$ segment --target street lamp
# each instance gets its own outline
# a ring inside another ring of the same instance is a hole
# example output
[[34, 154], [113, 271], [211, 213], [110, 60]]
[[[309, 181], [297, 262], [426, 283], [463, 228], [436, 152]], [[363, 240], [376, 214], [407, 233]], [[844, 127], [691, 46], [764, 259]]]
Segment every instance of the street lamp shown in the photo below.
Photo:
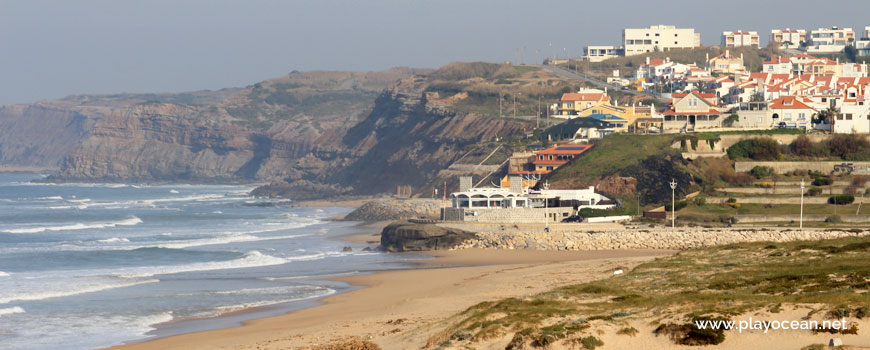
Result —
[[799, 223], [800, 227], [800, 230], [802, 230], [803, 209], [803, 201], [805, 184], [803, 179], [801, 179], [800, 186], [801, 195], [800, 206], [800, 219]]
[[672, 189], [672, 229], [675, 229], [675, 189], [677, 185], [677, 184], [673, 178], [672, 180], [669, 184], [671, 189]]

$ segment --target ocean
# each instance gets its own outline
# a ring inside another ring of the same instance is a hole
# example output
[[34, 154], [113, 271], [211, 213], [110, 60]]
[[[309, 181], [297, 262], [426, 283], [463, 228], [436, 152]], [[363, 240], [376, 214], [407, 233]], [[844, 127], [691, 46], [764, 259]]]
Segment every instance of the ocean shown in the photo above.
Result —
[[[2, 349], [92, 349], [160, 336], [234, 326], [247, 319], [276, 315], [315, 304], [317, 299], [354, 288], [342, 283], [321, 280], [331, 277], [406, 267], [417, 256], [364, 251], [365, 246], [339, 241], [338, 236], [364, 232], [353, 223], [329, 220], [349, 212], [350, 208], [304, 208], [248, 197], [251, 186], [95, 184], [56, 184], [31, 182], [42, 177], [31, 173], [0, 173], [0, 342]], [[250, 312], [229, 313], [244, 309]]]

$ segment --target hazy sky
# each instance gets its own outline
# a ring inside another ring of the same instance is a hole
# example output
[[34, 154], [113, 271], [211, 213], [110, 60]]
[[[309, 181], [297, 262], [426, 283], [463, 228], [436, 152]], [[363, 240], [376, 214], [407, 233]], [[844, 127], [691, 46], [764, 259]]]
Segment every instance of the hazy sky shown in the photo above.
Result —
[[[797, 0], [787, 1], [678, 1], [622, 0], [600, 1], [483, 1], [461, 0], [416, 1], [384, 1], [148, 0], [0, 0], [0, 104], [25, 103], [83, 93], [148, 92], [171, 92], [244, 86], [296, 70], [378, 70], [396, 66], [435, 67], [454, 61], [513, 61], [518, 48], [525, 48], [525, 62], [534, 62], [536, 48], [546, 55], [576, 54], [587, 44], [619, 44], [623, 27], [644, 27], [658, 23], [695, 28], [702, 34], [702, 45], [718, 44], [722, 30], [757, 30], [765, 45], [771, 28], [815, 28], [835, 25], [852, 27], [862, 36], [864, 27], [870, 25], [870, 0], [826, 2]], [[718, 2], [729, 7], [715, 7]]]

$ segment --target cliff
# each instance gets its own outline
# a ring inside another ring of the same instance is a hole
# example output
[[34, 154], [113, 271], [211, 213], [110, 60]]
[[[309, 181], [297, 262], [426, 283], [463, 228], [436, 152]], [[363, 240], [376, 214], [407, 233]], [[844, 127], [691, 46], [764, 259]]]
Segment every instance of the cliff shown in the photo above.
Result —
[[[177, 94], [79, 95], [45, 103], [62, 112], [54, 122], [78, 120], [75, 128], [53, 126], [69, 134], [54, 144], [44, 144], [45, 149], [57, 150], [44, 163], [60, 164], [60, 170], [47, 181], [172, 182], [205, 183], [270, 183], [254, 191], [255, 195], [305, 199], [341, 195], [366, 195], [395, 191], [397, 185], [412, 186], [414, 193], [429, 193], [435, 182], [444, 181], [436, 175], [480, 143], [522, 135], [531, 129], [529, 119], [504, 118], [491, 114], [497, 98], [512, 89], [527, 95], [519, 102], [527, 111], [532, 109], [534, 92], [557, 95], [568, 86], [533, 68], [483, 63], [452, 64], [436, 71], [400, 68], [379, 72], [296, 72], [239, 89]], [[17, 159], [27, 158], [25, 146], [17, 146]], [[477, 103], [487, 108], [474, 110]]]

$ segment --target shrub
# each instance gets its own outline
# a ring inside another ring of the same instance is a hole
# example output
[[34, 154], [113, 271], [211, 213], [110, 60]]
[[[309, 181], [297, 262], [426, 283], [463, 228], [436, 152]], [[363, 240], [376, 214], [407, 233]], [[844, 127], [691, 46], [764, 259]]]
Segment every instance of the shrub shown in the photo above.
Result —
[[741, 203], [733, 203], [729, 202], [728, 204], [731, 208], [738, 209], [739, 209], [741, 205], [739, 204]]
[[730, 159], [750, 158], [750, 159], [762, 161], [767, 161], [778, 160], [781, 154], [779, 144], [773, 138], [766, 137], [744, 140], [738, 142], [728, 148], [727, 153]]
[[829, 204], [842, 205], [850, 204], [854, 202], [854, 195], [848, 194], [843, 194], [839, 195], [836, 195], [829, 197], [828, 202]]
[[822, 189], [815, 187], [809, 188], [806, 194], [808, 196], [817, 196], [821, 194], [822, 193]]
[[688, 206], [688, 201], [684, 200], [680, 201], [677, 201], [677, 202], [673, 204], [674, 208], [674, 210], [680, 210]]
[[738, 201], [735, 198], [731, 197], [727, 199], [727, 203], [735, 203]]
[[840, 216], [836, 215], [832, 215], [828, 217], [825, 220], [826, 223], [842, 223], [842, 220]]
[[755, 187], [762, 188], [772, 188], [775, 186], [771, 183], [757, 183], [756, 182]]
[[860, 187], [864, 187], [868, 181], [868, 177], [866, 176], [858, 175], [860, 176], [854, 176], [851, 182], [853, 186]]
[[826, 177], [817, 177], [813, 180], [812, 185], [815, 186], [827, 186], [832, 184], [833, 182], [830, 178]]
[[702, 206], [706, 204], [706, 199], [702, 197], [695, 197], [693, 201], [696, 206]]
[[826, 143], [831, 155], [837, 156], [843, 159], [848, 159], [855, 156], [864, 154], [870, 147], [870, 143], [864, 136], [853, 134], [834, 134]]
[[598, 347], [604, 345], [603, 341], [593, 336], [586, 336], [588, 337], [581, 338], [580, 341], [584, 349], [593, 350]]
[[789, 148], [792, 153], [799, 156], [812, 156], [812, 143], [807, 136], [803, 135], [799, 135], [789, 146]]
[[853, 185], [851, 185], [844, 189], [844, 193], [853, 195], [859, 193], [857, 187]]
[[756, 166], [751, 169], [749, 173], [754, 176], [758, 179], [772, 175], [774, 171], [771, 167], [763, 166]]
[[636, 328], [632, 327], [627, 327], [621, 329], [617, 331], [617, 334], [624, 335], [634, 336], [638, 334], [639, 332]]

